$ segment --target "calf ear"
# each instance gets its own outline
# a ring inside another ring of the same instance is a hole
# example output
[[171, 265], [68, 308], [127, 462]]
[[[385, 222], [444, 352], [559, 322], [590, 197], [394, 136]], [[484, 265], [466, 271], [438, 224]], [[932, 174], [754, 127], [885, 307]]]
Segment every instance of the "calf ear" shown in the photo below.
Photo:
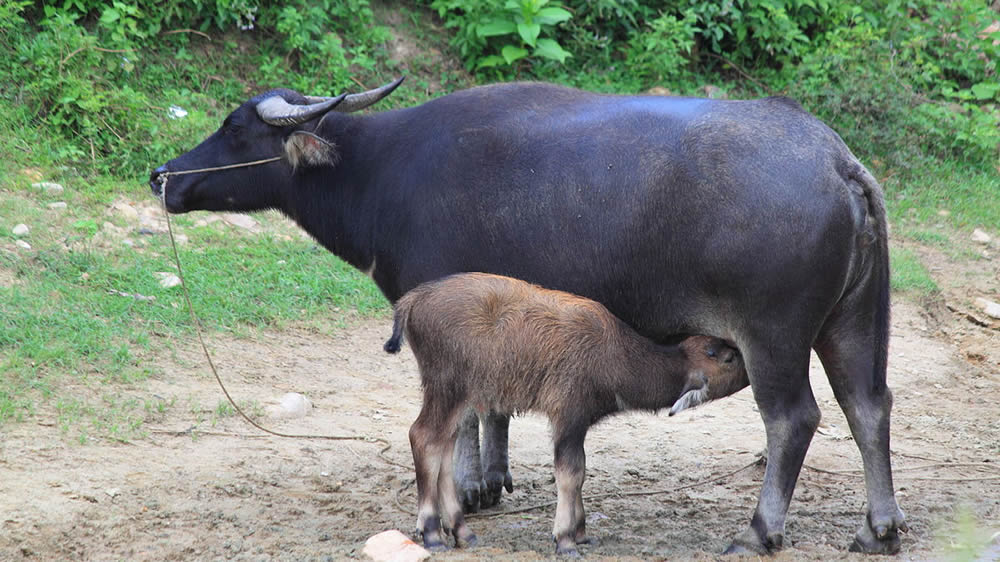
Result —
[[285, 143], [285, 152], [289, 162], [294, 169], [301, 165], [307, 166], [336, 165], [339, 159], [339, 155], [334, 144], [319, 136], [305, 131], [296, 131], [291, 133]]

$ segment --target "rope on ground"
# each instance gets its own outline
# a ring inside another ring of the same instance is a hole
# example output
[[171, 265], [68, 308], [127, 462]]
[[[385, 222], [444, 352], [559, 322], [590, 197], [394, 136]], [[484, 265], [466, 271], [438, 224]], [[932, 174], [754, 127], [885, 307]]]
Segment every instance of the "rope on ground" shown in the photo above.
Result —
[[[996, 472], [998, 468], [985, 463], [936, 463], [918, 466], [893, 468], [897, 480], [935, 481], [948, 482], [974, 482], [1000, 480], [1000, 474], [980, 477], [949, 477], [927, 476], [913, 476], [897, 473], [905, 471], [959, 468], [974, 468], [981, 471]], [[842, 477], [863, 478], [863, 471], [857, 470], [837, 471], [820, 468], [807, 464], [803, 464], [804, 468], [818, 473]]]
[[291, 434], [279, 432], [264, 427], [248, 416], [237, 404], [228, 391], [219, 374], [203, 338], [202, 327], [193, 307], [185, 280], [173, 231], [169, 213], [166, 207], [166, 195], [167, 181], [170, 175], [226, 169], [261, 164], [277, 160], [279, 158], [272, 158], [238, 165], [234, 165], [178, 172], [167, 172], [161, 176], [161, 205], [165, 216], [173, 255], [184, 297], [198, 341], [213, 374], [224, 395], [232, 407], [247, 423], [261, 431], [277, 437], [300, 439], [316, 439], [338, 441], [356, 441], [368, 443], [380, 443], [385, 446], [376, 454], [380, 459], [388, 464], [409, 470], [413, 467], [396, 462], [384, 454], [391, 449], [392, 445], [385, 439], [379, 437], [352, 435], [323, 435]]
[[[764, 464], [763, 458], [755, 460], [744, 466], [721, 475], [689, 484], [666, 489], [642, 491], [622, 491], [597, 494], [583, 496], [583, 500], [590, 501], [611, 497], [619, 498], [624, 497], [646, 496], [675, 493], [684, 490], [720, 481], [735, 475], [752, 467]], [[490, 512], [479, 512], [464, 515], [466, 519], [498, 517], [528, 512], [555, 506], [557, 502], [554, 500], [522, 507]], [[415, 516], [415, 512], [403, 506], [400, 500], [400, 495], [414, 484], [414, 479], [408, 479], [395, 493], [395, 502], [398, 509], [405, 513]]]

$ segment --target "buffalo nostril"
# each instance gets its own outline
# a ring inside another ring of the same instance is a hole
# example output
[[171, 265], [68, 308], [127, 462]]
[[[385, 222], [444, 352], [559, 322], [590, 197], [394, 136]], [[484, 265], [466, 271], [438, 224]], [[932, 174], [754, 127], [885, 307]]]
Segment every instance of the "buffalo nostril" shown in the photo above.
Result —
[[162, 190], [162, 183], [163, 175], [168, 171], [165, 165], [163, 165], [151, 172], [149, 184], [152, 190], [155, 195], [160, 195]]

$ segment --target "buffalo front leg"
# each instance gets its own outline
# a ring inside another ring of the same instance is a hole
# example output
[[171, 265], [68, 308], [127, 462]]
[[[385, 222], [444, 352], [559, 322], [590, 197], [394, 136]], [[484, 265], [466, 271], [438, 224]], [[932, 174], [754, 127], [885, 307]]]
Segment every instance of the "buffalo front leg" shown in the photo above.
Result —
[[[491, 507], [499, 503], [503, 488], [512, 492], [512, 480], [508, 468], [508, 441], [509, 415], [491, 413], [480, 418], [471, 407], [465, 413], [459, 424], [458, 437], [454, 454], [455, 480], [463, 510], [467, 513], [473, 513], [481, 509]], [[482, 453], [480, 453], [480, 421], [483, 427]]]
[[793, 491], [809, 445], [820, 419], [820, 412], [809, 385], [808, 374], [809, 349], [782, 350], [778, 344], [743, 347], [756, 402], [764, 422], [767, 440], [767, 463], [759, 500], [749, 528], [735, 538], [725, 553], [745, 553], [770, 554], [782, 549], [785, 522]]
[[454, 476], [458, 494], [463, 510], [467, 513], [475, 513], [482, 507], [487, 507], [482, 500], [485, 495], [485, 488], [480, 453], [479, 428], [479, 419], [474, 410], [470, 408], [465, 411], [458, 424], [458, 434], [453, 457], [454, 467]]
[[509, 416], [505, 414], [490, 413], [481, 418], [482, 432], [481, 455], [482, 466], [484, 470], [483, 479], [485, 487], [485, 498], [481, 488], [480, 507], [487, 507], [499, 504], [503, 488], [509, 493], [513, 492], [512, 477], [509, 469], [508, 446]]

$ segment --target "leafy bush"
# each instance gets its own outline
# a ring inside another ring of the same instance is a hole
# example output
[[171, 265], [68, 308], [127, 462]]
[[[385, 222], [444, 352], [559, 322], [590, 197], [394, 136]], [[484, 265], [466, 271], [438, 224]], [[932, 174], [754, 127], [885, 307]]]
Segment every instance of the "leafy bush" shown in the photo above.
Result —
[[[1000, 142], [1000, 116], [995, 105], [987, 100], [977, 100], [973, 88], [983, 97], [996, 96], [996, 77], [987, 60], [980, 63], [943, 62], [939, 57], [962, 59], [961, 45], [978, 45], [983, 52], [988, 51], [977, 34], [948, 38], [953, 50], [941, 51], [941, 41], [931, 41], [926, 23], [915, 23], [904, 8], [894, 15], [883, 13], [873, 21], [857, 13], [824, 35], [814, 48], [793, 71], [785, 74], [786, 82], [780, 86], [827, 121], [844, 136], [850, 146], [883, 156], [893, 168], [907, 169], [925, 158], [966, 162], [981, 166], [995, 166]], [[982, 19], [969, 28], [981, 30], [988, 25], [989, 14], [980, 13]], [[949, 80], [943, 67], [951, 67], [956, 80]], [[935, 27], [938, 36], [944, 32]]]
[[680, 21], [673, 15], [664, 14], [648, 22], [648, 29], [639, 29], [630, 34], [625, 57], [625, 65], [633, 75], [647, 85], [661, 83], [667, 79], [675, 80], [689, 62], [688, 58], [695, 43], [694, 36], [697, 30], [695, 26], [695, 13], [689, 10]]
[[507, 0], [501, 9], [497, 3], [486, 0], [434, 0], [431, 5], [445, 21], [445, 26], [457, 30], [451, 45], [457, 47], [469, 70], [502, 66], [515, 67], [522, 61], [530, 62], [534, 59], [547, 59], [562, 63], [571, 55], [552, 37], [541, 35], [552, 35], [556, 26], [572, 18], [572, 14], [561, 6], [548, 0]]
[[[93, 170], [128, 176], [145, 175], [150, 162], [158, 162], [183, 150], [186, 139], [206, 133], [207, 114], [191, 109], [184, 120], [170, 120], [169, 106], [212, 107], [208, 92], [228, 105], [243, 100], [249, 90], [232, 69], [241, 65], [253, 69], [252, 86], [259, 82], [296, 88], [313, 95], [331, 95], [355, 86], [354, 75], [372, 74], [385, 55], [381, 46], [388, 38], [388, 30], [375, 24], [368, 0], [300, 0], [284, 3], [249, 0], [166, 0], [153, 5], [132, 0], [69, 0], [57, 3], [14, 2], [1, 5], [0, 9], [0, 96], [30, 106], [37, 120], [64, 138], [58, 157]], [[207, 30], [224, 39], [226, 52], [234, 55], [223, 60], [206, 59], [197, 45], [192, 50], [190, 33], [164, 33], [173, 28]], [[226, 33], [252, 37], [259, 47], [253, 55], [238, 55], [237, 44]]]

